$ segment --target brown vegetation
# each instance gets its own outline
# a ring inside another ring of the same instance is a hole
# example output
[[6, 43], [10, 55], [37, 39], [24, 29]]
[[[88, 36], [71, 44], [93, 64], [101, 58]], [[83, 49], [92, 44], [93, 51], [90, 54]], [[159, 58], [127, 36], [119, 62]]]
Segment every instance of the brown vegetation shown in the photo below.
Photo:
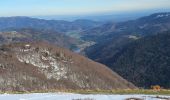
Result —
[[[44, 42], [33, 42], [31, 43], [18, 43], [7, 45], [0, 47], [0, 90], [3, 91], [38, 91], [45, 90], [43, 91], [50, 90], [67, 90], [71, 89], [76, 90], [84, 89], [95, 90], [100, 89], [105, 90], [110, 89], [108, 90], [115, 89], [132, 89], [136, 88], [134, 85], [128, 82], [117, 74], [113, 72], [105, 66], [77, 54], [61, 48], [59, 48]], [[29, 48], [25, 48], [25, 46], [29, 46]]]
[[160, 91], [161, 89], [162, 88], [158, 85], [153, 85], [152, 87], [151, 85], [151, 89], [152, 89], [156, 91]]

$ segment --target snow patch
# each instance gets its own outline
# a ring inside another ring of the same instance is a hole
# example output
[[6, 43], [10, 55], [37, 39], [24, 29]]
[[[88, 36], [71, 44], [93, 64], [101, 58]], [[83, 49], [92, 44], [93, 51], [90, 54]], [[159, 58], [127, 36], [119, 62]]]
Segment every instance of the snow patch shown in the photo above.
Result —
[[[27, 64], [31, 64], [39, 68], [41, 72], [42, 72], [46, 75], [48, 79], [54, 78], [58, 80], [62, 78], [65, 78], [66, 73], [67, 75], [67, 70], [65, 66], [56, 60], [53, 56], [53, 54], [52, 54], [46, 49], [39, 49], [38, 53], [37, 51], [36, 53], [35, 48], [32, 47], [32, 48], [27, 49], [29, 48], [21, 49], [21, 48], [18, 50], [19, 49], [15, 50], [20, 52], [16, 52], [16, 56], [20, 62], [23, 62]], [[51, 71], [46, 70], [48, 69], [51, 69]], [[26, 45], [29, 46], [31, 45]]]
[[159, 14], [161, 15], [157, 15], [156, 18], [166, 17], [170, 16], [170, 14]]
[[136, 40], [138, 39], [138, 37], [133, 35], [129, 35], [128, 38]]
[[[64, 93], [34, 93], [30, 94], [14, 94], [6, 95], [0, 94], [0, 100], [125, 100], [129, 98], [138, 98], [144, 100], [164, 100], [166, 99], [160, 99], [163, 98], [168, 98], [167, 100], [169, 100], [170, 96], [164, 96], [158, 95], [160, 96], [152, 95], [139, 95], [135, 94], [129, 95], [113, 95], [97, 94], [80, 94]], [[161, 97], [162, 98], [157, 98], [157, 97]]]
[[25, 47], [30, 47], [30, 44], [26, 44]]

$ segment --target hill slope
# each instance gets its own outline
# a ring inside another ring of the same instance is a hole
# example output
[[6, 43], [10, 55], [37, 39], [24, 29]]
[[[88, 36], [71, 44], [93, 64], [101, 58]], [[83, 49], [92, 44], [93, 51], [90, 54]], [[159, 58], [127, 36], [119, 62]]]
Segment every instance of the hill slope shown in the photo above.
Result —
[[[152, 36], [147, 36], [129, 43], [116, 50], [111, 48], [113, 48], [114, 44], [109, 44], [103, 49], [101, 50], [103, 51], [101, 56], [98, 56], [99, 58], [91, 56], [91, 57], [96, 59], [96, 61], [100, 62], [108, 66], [113, 70], [126, 79], [134, 84], [139, 87], [150, 88], [151, 85], [157, 85], [157, 84], [165, 88], [170, 88], [170, 83], [169, 79], [170, 75], [169, 73], [170, 69], [170, 32], [166, 32]], [[105, 56], [103, 55], [106, 54]]]
[[134, 85], [128, 82], [117, 74], [113, 72], [105, 66], [101, 64], [92, 61], [84, 57], [64, 49], [53, 46], [43, 42], [33, 42], [31, 43], [17, 43], [8, 45], [4, 45], [0, 47], [0, 89], [2, 91], [29, 91], [36, 90], [59, 89], [119, 89], [136, 88]]
[[42, 30], [31, 28], [24, 28], [20, 29], [9, 29], [5, 31], [0, 32], [0, 44], [10, 43], [17, 42], [24, 42], [37, 41], [39, 40], [44, 41], [48, 41], [48, 42], [64, 48], [68, 48], [68, 49], [72, 50], [79, 47], [77, 47], [77, 46], [84, 43], [83, 41], [78, 40], [78, 39], [67, 36], [64, 34], [51, 30], [42, 29]]
[[[93, 31], [85, 31], [83, 39], [90, 40], [92, 40], [96, 42], [96, 44], [88, 48], [84, 51], [87, 57], [88, 57], [98, 62], [105, 64], [128, 80], [132, 82], [136, 85], [140, 87], [144, 87], [147, 88], [151, 86], [149, 85], [159, 84], [163, 86], [164, 87], [168, 88], [170, 87], [169, 83], [165, 84], [167, 79], [168, 81], [169, 74], [164, 75], [163, 72], [158, 72], [160, 71], [165, 71], [158, 66], [163, 64], [167, 67], [163, 67], [168, 70], [168, 63], [169, 62], [168, 57], [163, 56], [168, 56], [161, 53], [159, 53], [165, 50], [168, 55], [168, 53], [169, 48], [165, 47], [170, 45], [166, 44], [170, 42], [168, 42], [168, 33], [163, 33], [165, 32], [169, 30], [170, 30], [170, 13], [157, 13], [149, 16], [144, 17], [134, 20], [120, 23], [114, 24], [113, 23], [108, 26], [99, 26], [103, 28], [99, 28], [91, 29]], [[151, 55], [157, 57], [155, 56], [163, 57], [159, 62], [156, 60], [152, 60], [152, 59]], [[150, 50], [151, 54], [147, 51], [141, 48], [143, 47]], [[145, 54], [146, 58], [141, 54], [145, 52], [148, 52]], [[152, 71], [153, 73], [146, 72], [146, 70]], [[160, 47], [160, 45], [167, 45], [164, 47], [165, 46]], [[136, 60], [139, 58], [140, 59], [137, 63]], [[155, 66], [155, 68], [151, 69], [153, 68], [150, 66]], [[158, 44], [154, 43], [155, 41], [159, 43]], [[95, 38], [89, 36], [96, 36]], [[96, 35], [100, 32], [99, 36]], [[149, 64], [150, 65], [145, 65], [145, 63]], [[146, 42], [145, 40], [145, 36], [147, 40]], [[152, 37], [153, 35], [157, 35], [156, 36]], [[155, 37], [159, 38], [158, 39], [154, 38]], [[160, 55], [155, 54], [157, 53], [160, 54]], [[164, 34], [162, 37], [161, 34]], [[128, 58], [128, 57], [132, 57], [133, 58]], [[165, 34], [167, 34], [166, 38]], [[156, 52], [156, 53], [152, 53], [152, 52]], [[139, 53], [136, 52], [140, 51]], [[136, 55], [133, 54], [137, 53]], [[155, 48], [152, 47], [155, 46]], [[138, 42], [141, 41], [140, 43]], [[131, 47], [131, 52], [130, 50]], [[139, 50], [141, 49], [142, 51]], [[129, 50], [128, 52], [126, 51]], [[141, 64], [136, 64], [139, 63]], [[159, 75], [161, 76], [156, 76]]]
[[140, 87], [143, 87], [148, 88], [152, 85], [159, 85], [165, 88], [170, 88], [170, 73], [169, 75], [170, 69], [170, 32], [165, 33], [159, 34], [155, 36], [151, 36], [143, 38], [132, 43], [128, 45], [122, 49], [122, 53], [117, 57], [115, 62], [112, 62], [112, 59], [115, 59], [114, 56], [109, 60], [108, 61], [106, 65], [110, 66], [110, 68], [111, 68], [117, 72], [122, 76], [136, 85]]

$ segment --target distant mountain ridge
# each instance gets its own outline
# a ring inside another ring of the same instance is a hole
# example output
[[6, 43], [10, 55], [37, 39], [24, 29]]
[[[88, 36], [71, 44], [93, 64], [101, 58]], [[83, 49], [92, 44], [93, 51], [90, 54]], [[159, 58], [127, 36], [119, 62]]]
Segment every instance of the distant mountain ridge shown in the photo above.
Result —
[[46, 29], [50, 30], [50, 29], [54, 30], [58, 32], [64, 32], [73, 31], [84, 30], [95, 27], [101, 24], [102, 23], [94, 21], [88, 20], [76, 20], [71, 22], [62, 20], [47, 20], [34, 18], [26, 17], [0, 17], [0, 30], [4, 30], [9, 28], [13, 28], [17, 29], [22, 28], [29, 28], [42, 29]]
[[[145, 36], [152, 35], [170, 30], [170, 13], [166, 12], [168, 13], [159, 13], [153, 14], [149, 16], [144, 17], [134, 20], [118, 23], [108, 23], [98, 27], [82, 32], [82, 36], [81, 38], [85, 40], [95, 41], [96, 43], [96, 44], [86, 49], [85, 51], [87, 55], [88, 56], [92, 59], [98, 61], [102, 61], [103, 63], [106, 61], [117, 52], [119, 52], [121, 49], [123, 47], [129, 43], [130, 43]], [[113, 52], [111, 56], [110, 53], [110, 52]]]
[[156, 13], [149, 16], [139, 18], [135, 20], [125, 21], [127, 22], [113, 23], [107, 23], [102, 25], [98, 27], [93, 28], [89, 30], [86, 30], [81, 33], [82, 35], [82, 39], [88, 40], [101, 41], [99, 40], [104, 39], [106, 40], [108, 38], [114, 37], [114, 35], [136, 35], [141, 36], [157, 34], [158, 33], [168, 31], [170, 28], [170, 12], [165, 12], [167, 13]]
[[[170, 30], [170, 13], [157, 13], [149, 16], [143, 17], [136, 20], [129, 21], [120, 23], [108, 23], [98, 27], [82, 32], [82, 36], [81, 38], [88, 41], [88, 40], [96, 42], [96, 44], [86, 49], [85, 51], [90, 58], [95, 59], [106, 59], [101, 55], [105, 55], [106, 57], [110, 56], [109, 51], [107, 54], [105, 51], [109, 50], [110, 51], [118, 51], [124, 46], [129, 43], [146, 36], [153, 35], [164, 32]], [[96, 50], [100, 50], [101, 51], [96, 51]], [[106, 53], [106, 55], [104, 54]]]

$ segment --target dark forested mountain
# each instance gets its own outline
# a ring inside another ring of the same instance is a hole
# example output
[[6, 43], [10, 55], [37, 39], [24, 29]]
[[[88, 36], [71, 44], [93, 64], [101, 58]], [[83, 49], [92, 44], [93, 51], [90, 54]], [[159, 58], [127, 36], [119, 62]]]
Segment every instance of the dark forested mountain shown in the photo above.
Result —
[[33, 41], [48, 41], [50, 43], [55, 44], [61, 47], [67, 48], [71, 50], [76, 49], [78, 45], [83, 44], [83, 42], [77, 39], [70, 37], [66, 36], [66, 35], [52, 30], [42, 29], [40, 30], [32, 28], [24, 28], [20, 29], [9, 29], [6, 31], [4, 31], [0, 32], [0, 42], [1, 42], [0, 44], [10, 43], [17, 42], [24, 42], [28, 41], [26, 42]]
[[[114, 48], [114, 44], [110, 43], [111, 44], [106, 44], [106, 47], [101, 49], [97, 48], [99, 51], [94, 55], [91, 53], [87, 55], [92, 58], [101, 63], [105, 64], [118, 73], [123, 77], [128, 80], [135, 84], [137, 86], [141, 87], [148, 88], [152, 85], [159, 85], [165, 88], [170, 88], [170, 73], [169, 75], [170, 69], [170, 32], [165, 32], [163, 33], [151, 36], [147, 36], [137, 40], [129, 43], [116, 50], [112, 48]], [[95, 53], [95, 52], [96, 51], [92, 52]]]
[[0, 30], [4, 30], [10, 28], [16, 28], [14, 29], [20, 28], [18, 29], [23, 28], [29, 28], [42, 29], [46, 29], [50, 30], [51, 29], [58, 32], [62, 32], [77, 31], [85, 30], [96, 27], [97, 26], [101, 24], [101, 23], [93, 21], [87, 20], [78, 20], [71, 22], [60, 20], [48, 20], [40, 19], [25, 17], [0, 17]]
[[116, 35], [110, 39], [106, 41], [106, 39], [104, 42], [104, 40], [96, 44], [85, 49], [84, 52], [86, 56], [96, 61], [98, 61], [104, 63], [106, 62], [104, 61], [107, 61], [112, 57], [115, 55], [117, 55], [119, 52], [121, 55], [121, 49], [129, 43], [130, 43], [138, 39], [138, 37], [134, 36], [123, 36], [123, 37], [119, 35]]
[[79, 89], [132, 89], [136, 88], [134, 85], [128, 82], [124, 79], [103, 65], [95, 62], [77, 54], [71, 52], [67, 50], [60, 48], [54, 46], [44, 42], [31, 42], [27, 43], [15, 43], [1, 46], [0, 49], [0, 90], [3, 91], [25, 91], [44, 90], [55, 89], [60, 90], [74, 89], [72, 90]]
[[[110, 25], [107, 27], [104, 25], [99, 27], [103, 27], [101, 28], [96, 28], [86, 31], [84, 31], [84, 35], [82, 38], [86, 40], [93, 40], [97, 43], [96, 44], [88, 48], [84, 51], [87, 57], [104, 64], [108, 66], [125, 78], [133, 83], [138, 86], [148, 88], [152, 85], [158, 84], [166, 88], [170, 88], [170, 83], [168, 78], [170, 75], [168, 74], [169, 68], [169, 55], [168, 55], [170, 50], [169, 39], [170, 21], [170, 13], [157, 13], [149, 16], [143, 17], [136, 20], [129, 21]], [[92, 38], [94, 37], [90, 37], [95, 35], [98, 37]], [[100, 32], [99, 36], [96, 35]]]

